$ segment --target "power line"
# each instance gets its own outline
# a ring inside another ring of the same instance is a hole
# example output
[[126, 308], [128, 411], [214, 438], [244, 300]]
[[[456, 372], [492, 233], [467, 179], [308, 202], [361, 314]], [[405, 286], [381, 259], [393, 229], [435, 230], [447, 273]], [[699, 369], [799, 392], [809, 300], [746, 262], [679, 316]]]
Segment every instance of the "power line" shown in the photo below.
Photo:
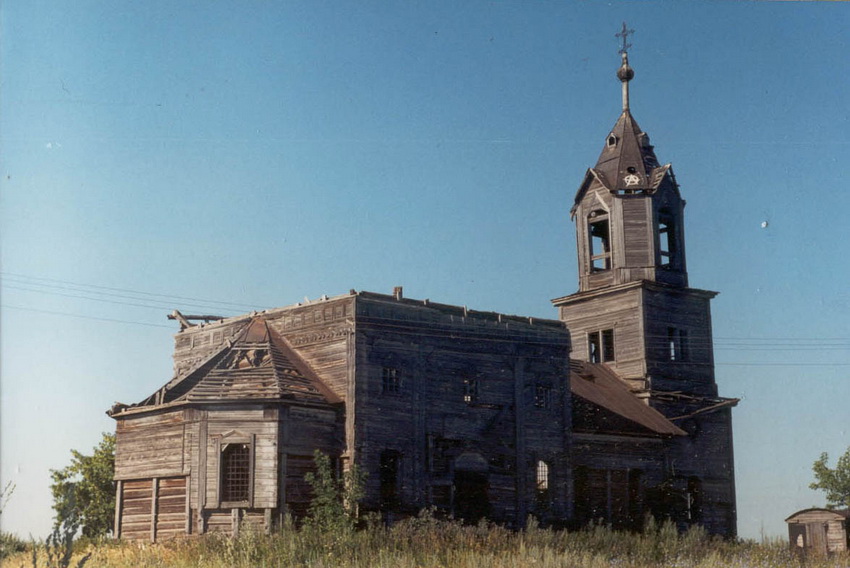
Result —
[[208, 305], [230, 306], [232, 310], [236, 309], [246, 311], [250, 311], [258, 309], [256, 305], [175, 295], [158, 293], [122, 288], [110, 287], [85, 283], [33, 276], [16, 273], [0, 272], [3, 279], [11, 279], [19, 284], [34, 285], [106, 295], [136, 299], [141, 299], [119, 294], [113, 294], [109, 292], [118, 292], [163, 299], [158, 301], [167, 301], [177, 303], [184, 301], [199, 302]]
[[[173, 330], [173, 326], [135, 321], [124, 320], [109, 318], [103, 318], [70, 313], [18, 306], [6, 304], [2, 304], [1, 308], [15, 309], [25, 311], [97, 321], [154, 327], [165, 328]], [[793, 363], [779, 362], [716, 362], [715, 366], [772, 367], [849, 367], [850, 363], [797, 362]], [[417, 349], [408, 347], [397, 347], [396, 350], [415, 352], [421, 352]], [[384, 324], [382, 325], [386, 327], [394, 327]], [[424, 334], [427, 335], [437, 335], [435, 334]]]
[[57, 311], [45, 310], [21, 306], [17, 306], [6, 304], [2, 304], [0, 307], [10, 309], [15, 309], [24, 311], [71, 317], [98, 321], [129, 324], [172, 329], [175, 327], [162, 324], [156, 324], [143, 322], [96, 317]]
[[[258, 309], [254, 305], [149, 292], [139, 290], [111, 287], [0, 271], [4, 284], [4, 288], [21, 291], [157, 310], [171, 310], [176, 303], [193, 302], [184, 306], [198, 309], [230, 312], [221, 315], [235, 315], [234, 310], [251, 311]], [[850, 338], [757, 337], [721, 337], [696, 340], [692, 337], [688, 342], [688, 348], [693, 351], [765, 351], [820, 352], [850, 350]], [[30, 308], [7, 306], [29, 311], [119, 323], [132, 323], [170, 328], [170, 326], [90, 316]], [[834, 364], [818, 362], [814, 363], [716, 363], [717, 365], [756, 366], [762, 365], [781, 366], [813, 366]], [[665, 335], [646, 335], [646, 339], [657, 347], [665, 344], [671, 339]], [[837, 363], [833, 365], [843, 366], [849, 364]]]

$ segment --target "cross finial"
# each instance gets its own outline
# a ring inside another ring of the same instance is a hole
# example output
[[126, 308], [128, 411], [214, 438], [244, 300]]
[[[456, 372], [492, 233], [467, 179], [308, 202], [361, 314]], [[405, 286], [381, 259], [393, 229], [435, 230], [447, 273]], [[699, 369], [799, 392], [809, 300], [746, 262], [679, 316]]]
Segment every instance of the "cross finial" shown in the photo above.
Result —
[[628, 36], [634, 33], [634, 29], [629, 29], [625, 21], [624, 21], [622, 25], [622, 29], [619, 33], [615, 34], [615, 37], [621, 38], [622, 44], [620, 49], [618, 53], [622, 54], [626, 54], [631, 46], [632, 48], [632, 44], [628, 42]]

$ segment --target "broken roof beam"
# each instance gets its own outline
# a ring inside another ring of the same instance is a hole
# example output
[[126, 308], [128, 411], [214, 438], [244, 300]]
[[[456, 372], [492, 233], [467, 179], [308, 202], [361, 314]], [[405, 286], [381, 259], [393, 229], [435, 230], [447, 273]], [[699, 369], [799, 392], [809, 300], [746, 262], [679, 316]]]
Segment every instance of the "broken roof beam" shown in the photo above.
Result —
[[209, 315], [183, 315], [180, 311], [175, 309], [172, 313], [167, 315], [168, 320], [178, 320], [181, 326], [181, 331], [190, 327], [192, 327], [196, 324], [191, 323], [191, 320], [204, 321], [204, 323], [208, 323], [211, 321], [218, 321], [225, 318], [221, 316]]

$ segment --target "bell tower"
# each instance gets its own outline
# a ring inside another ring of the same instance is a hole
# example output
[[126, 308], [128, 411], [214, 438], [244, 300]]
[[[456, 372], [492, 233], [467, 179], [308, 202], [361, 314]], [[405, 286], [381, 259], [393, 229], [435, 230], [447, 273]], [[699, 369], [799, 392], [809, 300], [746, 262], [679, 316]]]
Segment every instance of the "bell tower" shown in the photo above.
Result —
[[[686, 515], [678, 515], [679, 521], [702, 524], [711, 534], [736, 535], [736, 506], [731, 411], [738, 400], [718, 397], [715, 381], [710, 303], [717, 293], [689, 287], [686, 260], [684, 202], [671, 165], [659, 163], [648, 135], [638, 125], [630, 110], [629, 87], [636, 74], [629, 64], [627, 37], [630, 32], [623, 24], [621, 63], [616, 75], [622, 88], [622, 113], [606, 136], [597, 163], [588, 169], [578, 189], [570, 213], [576, 229], [579, 287], [575, 293], [552, 301], [571, 334], [571, 358], [605, 365], [628, 384], [633, 393], [688, 434], [665, 441], [656, 451], [665, 464], [653, 473], [663, 495], [680, 495], [686, 504]], [[605, 459], [635, 471], [642, 471], [646, 464], [633, 461], [626, 450], [621, 456], [616, 449]], [[674, 507], [666, 511], [675, 516]]]
[[630, 109], [629, 87], [636, 74], [629, 64], [626, 37], [629, 32], [624, 26], [620, 66], [616, 74], [622, 88], [622, 113], [605, 137], [596, 165], [588, 169], [577, 192], [570, 212], [576, 231], [579, 289], [575, 294], [552, 300], [571, 332], [574, 359], [608, 364], [637, 391], [645, 393], [655, 390], [684, 392], [706, 396], [716, 396], [709, 300], [717, 293], [689, 287], [685, 245], [684, 203], [671, 164], [660, 164], [647, 133], [640, 128]]

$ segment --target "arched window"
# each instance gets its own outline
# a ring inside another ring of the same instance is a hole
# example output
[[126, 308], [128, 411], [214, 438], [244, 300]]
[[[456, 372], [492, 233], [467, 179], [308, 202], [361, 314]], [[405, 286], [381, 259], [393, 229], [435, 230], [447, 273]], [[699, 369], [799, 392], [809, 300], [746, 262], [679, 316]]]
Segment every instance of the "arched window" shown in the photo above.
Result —
[[609, 217], [607, 212], [601, 209], [591, 212], [588, 218], [588, 252], [591, 271], [595, 272], [611, 269], [611, 246]]
[[538, 493], [546, 493], [549, 489], [549, 467], [547, 463], [538, 459], [536, 469], [536, 489]]

